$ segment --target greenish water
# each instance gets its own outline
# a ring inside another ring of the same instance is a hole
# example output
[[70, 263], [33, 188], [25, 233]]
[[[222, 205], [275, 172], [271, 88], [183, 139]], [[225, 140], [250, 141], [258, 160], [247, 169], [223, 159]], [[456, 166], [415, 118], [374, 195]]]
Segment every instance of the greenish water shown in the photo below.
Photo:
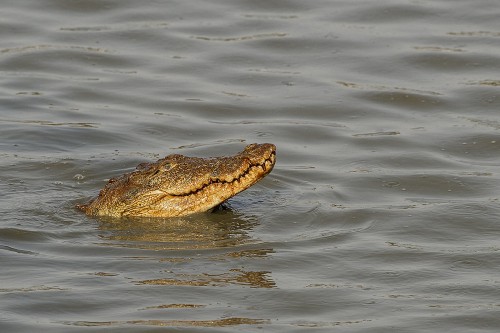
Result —
[[[500, 29], [495, 1], [89, 1], [25, 0], [3, 2], [0, 24], [0, 331], [4, 332], [216, 332], [241, 330], [247, 332], [437, 332], [496, 332], [500, 326], [499, 308], [500, 158]], [[267, 178], [229, 201], [230, 210], [178, 219], [113, 221], [88, 218], [73, 208], [96, 194], [109, 178], [132, 170], [138, 163], [177, 153], [194, 156], [232, 155], [251, 142], [271, 142], [277, 145], [277, 166]]]

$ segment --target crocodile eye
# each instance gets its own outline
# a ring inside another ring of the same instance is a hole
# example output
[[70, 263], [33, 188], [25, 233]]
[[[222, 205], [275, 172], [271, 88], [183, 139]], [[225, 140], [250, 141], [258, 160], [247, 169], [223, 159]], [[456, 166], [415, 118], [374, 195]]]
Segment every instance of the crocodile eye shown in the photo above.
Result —
[[165, 163], [156, 168], [152, 174], [151, 175], [151, 176], [155, 176], [163, 172], [165, 172], [171, 169], [174, 166], [170, 163]]
[[160, 168], [161, 171], [167, 171], [171, 169], [175, 165], [169, 162], [165, 162], [167, 163], [162, 164]]

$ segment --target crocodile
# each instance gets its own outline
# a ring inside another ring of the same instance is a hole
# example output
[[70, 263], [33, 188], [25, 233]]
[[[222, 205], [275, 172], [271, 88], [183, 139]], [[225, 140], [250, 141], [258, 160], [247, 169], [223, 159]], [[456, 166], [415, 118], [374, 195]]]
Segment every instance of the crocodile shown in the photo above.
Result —
[[178, 154], [169, 155], [152, 163], [142, 163], [138, 165], [135, 171], [110, 179], [105, 186], [96, 197], [86, 204], [80, 204], [76, 207], [91, 216], [128, 217], [178, 217], [200, 212], [210, 211], [238, 193], [248, 188], [263, 178], [272, 171], [276, 160], [276, 145], [268, 143], [262, 144], [251, 144], [235, 155], [209, 158], [191, 157]]

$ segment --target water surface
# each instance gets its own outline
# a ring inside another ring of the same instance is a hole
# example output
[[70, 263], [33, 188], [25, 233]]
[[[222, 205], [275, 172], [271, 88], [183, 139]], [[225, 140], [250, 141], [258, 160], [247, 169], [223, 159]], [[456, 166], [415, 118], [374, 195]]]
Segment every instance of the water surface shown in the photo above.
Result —
[[[159, 1], [91, 1], [26, 0], [3, 2], [0, 24], [0, 260], [0, 331], [13, 332], [161, 332], [168, 331], [365, 332], [496, 332], [500, 326], [499, 242], [500, 84], [500, 29], [495, 1]], [[229, 201], [230, 210], [166, 220], [134, 219], [119, 221], [88, 218], [73, 208], [90, 198], [112, 177], [132, 170], [138, 163], [177, 153], [193, 156], [232, 155], [251, 142], [272, 142], [278, 146], [278, 163], [268, 178]]]

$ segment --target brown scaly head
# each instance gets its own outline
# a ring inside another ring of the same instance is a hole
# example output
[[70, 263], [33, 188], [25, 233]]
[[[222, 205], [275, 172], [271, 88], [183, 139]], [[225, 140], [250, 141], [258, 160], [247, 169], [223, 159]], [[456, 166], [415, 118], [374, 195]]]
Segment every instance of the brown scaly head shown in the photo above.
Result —
[[240, 192], [251, 186], [271, 172], [275, 164], [276, 156], [276, 147], [272, 144], [250, 144], [241, 152], [233, 156], [207, 158], [189, 157], [177, 154], [167, 156], [154, 163], [142, 163], [132, 172], [110, 180], [100, 192], [98, 196], [87, 204], [76, 206], [88, 215], [120, 217], [124, 216], [161, 217], [171, 217], [188, 215], [194, 213], [208, 211]]

